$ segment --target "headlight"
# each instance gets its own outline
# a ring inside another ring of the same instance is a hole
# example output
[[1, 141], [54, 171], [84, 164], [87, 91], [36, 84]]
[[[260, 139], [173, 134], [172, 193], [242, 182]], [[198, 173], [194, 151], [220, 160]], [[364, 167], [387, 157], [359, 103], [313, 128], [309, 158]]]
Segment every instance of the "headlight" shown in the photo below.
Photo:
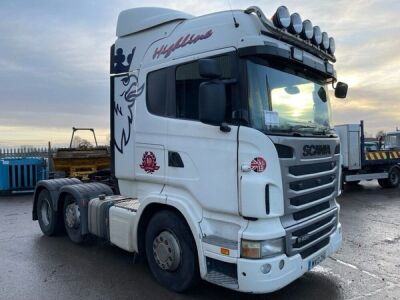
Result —
[[241, 240], [241, 257], [244, 258], [257, 259], [269, 257], [278, 255], [283, 253], [284, 247], [284, 241], [282, 237], [278, 239], [260, 241]]

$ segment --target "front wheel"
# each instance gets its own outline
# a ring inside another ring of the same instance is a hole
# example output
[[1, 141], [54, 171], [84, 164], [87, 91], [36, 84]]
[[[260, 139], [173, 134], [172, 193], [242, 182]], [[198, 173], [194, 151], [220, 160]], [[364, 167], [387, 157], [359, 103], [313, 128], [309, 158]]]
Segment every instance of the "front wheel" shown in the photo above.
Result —
[[194, 286], [199, 280], [199, 272], [197, 250], [192, 234], [186, 223], [181, 216], [174, 212], [170, 211], [161, 211], [153, 216], [148, 225], [145, 238], [145, 247], [148, 264], [151, 271], [158, 282], [165, 287], [176, 292], [182, 292]]

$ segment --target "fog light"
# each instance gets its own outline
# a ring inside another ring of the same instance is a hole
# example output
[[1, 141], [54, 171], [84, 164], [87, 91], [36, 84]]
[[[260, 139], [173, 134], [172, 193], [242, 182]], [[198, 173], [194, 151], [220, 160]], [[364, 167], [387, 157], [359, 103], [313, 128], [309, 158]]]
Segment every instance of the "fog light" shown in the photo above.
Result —
[[321, 44], [322, 40], [322, 35], [321, 30], [319, 26], [314, 26], [313, 31], [313, 36], [312, 41], [315, 45], [319, 46]]
[[290, 14], [286, 6], [280, 6], [272, 18], [273, 22], [276, 27], [285, 29], [288, 28], [291, 22]]
[[330, 37], [329, 40], [329, 52], [333, 55], [335, 52], [336, 47], [335, 46], [335, 42], [334, 38]]
[[267, 264], [262, 265], [260, 268], [261, 272], [264, 274], [266, 274], [270, 272], [271, 270], [271, 265], [267, 263]]
[[313, 28], [312, 22], [310, 20], [307, 20], [303, 21], [303, 28], [302, 33], [301, 35], [303, 39], [310, 40], [312, 39], [314, 33]]
[[291, 23], [289, 27], [289, 31], [294, 34], [299, 34], [301, 33], [303, 29], [303, 24], [300, 15], [297, 13], [293, 13], [290, 18], [291, 18]]
[[321, 45], [324, 50], [328, 50], [329, 46], [329, 37], [327, 33], [325, 32], [323, 32], [322, 35], [322, 41]]

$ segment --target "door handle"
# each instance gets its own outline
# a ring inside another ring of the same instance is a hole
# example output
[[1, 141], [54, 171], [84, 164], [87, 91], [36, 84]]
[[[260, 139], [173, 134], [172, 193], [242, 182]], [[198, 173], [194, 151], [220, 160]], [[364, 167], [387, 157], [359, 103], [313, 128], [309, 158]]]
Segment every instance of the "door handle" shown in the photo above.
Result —
[[250, 172], [252, 170], [250, 165], [244, 164], [242, 164], [241, 167], [241, 171], [244, 172]]

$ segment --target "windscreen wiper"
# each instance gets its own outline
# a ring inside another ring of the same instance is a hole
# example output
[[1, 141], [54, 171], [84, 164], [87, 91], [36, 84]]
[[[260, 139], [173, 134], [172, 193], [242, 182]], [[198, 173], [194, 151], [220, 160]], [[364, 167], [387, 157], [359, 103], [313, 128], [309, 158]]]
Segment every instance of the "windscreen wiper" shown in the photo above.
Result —
[[293, 128], [291, 127], [287, 128], [272, 128], [268, 129], [269, 132], [282, 133], [286, 133], [288, 135], [302, 136], [304, 135], [300, 132], [293, 130]]
[[331, 128], [327, 129], [323, 129], [319, 130], [316, 128], [318, 128], [317, 126], [307, 125], [294, 125], [296, 126], [292, 126], [289, 128], [293, 130], [306, 129], [314, 129], [314, 131], [310, 131], [311, 134], [316, 135], [326, 135], [331, 134], [331, 136], [334, 132]]

